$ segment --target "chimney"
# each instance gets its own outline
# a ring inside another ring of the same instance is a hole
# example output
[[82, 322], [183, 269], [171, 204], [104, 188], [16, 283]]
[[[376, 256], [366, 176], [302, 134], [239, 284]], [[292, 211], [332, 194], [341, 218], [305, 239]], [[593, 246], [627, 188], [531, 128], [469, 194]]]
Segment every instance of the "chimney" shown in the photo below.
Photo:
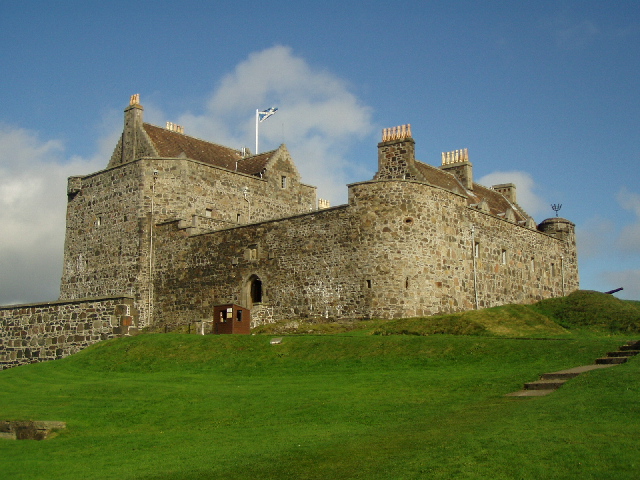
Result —
[[184, 127], [175, 123], [167, 121], [166, 124], [166, 130], [167, 130], [178, 133], [184, 134]]
[[473, 167], [469, 160], [468, 149], [464, 149], [447, 152], [442, 152], [442, 163], [441, 170], [454, 174], [457, 178], [467, 190], [473, 190]]
[[382, 135], [382, 140], [378, 145], [378, 171], [374, 177], [375, 180], [398, 179], [417, 179], [414, 165], [415, 163], [415, 142], [412, 137], [410, 124], [384, 129]]
[[125, 163], [134, 159], [137, 158], [138, 134], [142, 128], [143, 122], [143, 113], [144, 109], [140, 103], [140, 94], [131, 95], [129, 106], [125, 110], [125, 115], [124, 128], [122, 136], [122, 158], [121, 163]]
[[491, 188], [504, 196], [507, 200], [513, 204], [517, 204], [516, 190], [516, 186], [511, 183], [506, 184], [501, 184], [492, 186]]

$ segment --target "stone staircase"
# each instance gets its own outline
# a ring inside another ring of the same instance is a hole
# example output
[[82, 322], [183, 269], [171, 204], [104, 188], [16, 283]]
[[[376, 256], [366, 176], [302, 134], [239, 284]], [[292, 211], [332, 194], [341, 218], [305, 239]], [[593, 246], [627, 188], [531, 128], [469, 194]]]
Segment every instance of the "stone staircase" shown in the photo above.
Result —
[[608, 352], [606, 356], [596, 359], [595, 364], [576, 367], [570, 369], [548, 373], [541, 375], [539, 380], [524, 384], [524, 389], [519, 391], [507, 394], [507, 396], [542, 396], [547, 395], [558, 389], [567, 381], [583, 373], [588, 371], [610, 367], [625, 363], [630, 358], [640, 353], [640, 341], [632, 341], [620, 347], [618, 351], [612, 352]]

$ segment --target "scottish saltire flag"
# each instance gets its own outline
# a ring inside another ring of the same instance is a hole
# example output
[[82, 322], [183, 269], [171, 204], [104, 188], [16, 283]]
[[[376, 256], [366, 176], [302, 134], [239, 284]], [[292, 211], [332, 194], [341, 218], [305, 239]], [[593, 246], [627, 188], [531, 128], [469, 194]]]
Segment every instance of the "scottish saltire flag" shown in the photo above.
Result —
[[272, 107], [268, 109], [267, 110], [258, 112], [259, 118], [259, 122], [263, 121], [274, 114], [275, 114], [278, 109], [279, 108]]

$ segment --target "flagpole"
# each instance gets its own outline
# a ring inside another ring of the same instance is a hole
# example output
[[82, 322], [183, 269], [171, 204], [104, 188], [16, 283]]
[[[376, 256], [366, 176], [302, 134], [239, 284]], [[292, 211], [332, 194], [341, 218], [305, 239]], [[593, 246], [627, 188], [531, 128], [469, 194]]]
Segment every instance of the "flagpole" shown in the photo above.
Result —
[[255, 153], [257, 156], [258, 152], [258, 133], [259, 115], [259, 109], [256, 109], [256, 137], [255, 142], [256, 148]]

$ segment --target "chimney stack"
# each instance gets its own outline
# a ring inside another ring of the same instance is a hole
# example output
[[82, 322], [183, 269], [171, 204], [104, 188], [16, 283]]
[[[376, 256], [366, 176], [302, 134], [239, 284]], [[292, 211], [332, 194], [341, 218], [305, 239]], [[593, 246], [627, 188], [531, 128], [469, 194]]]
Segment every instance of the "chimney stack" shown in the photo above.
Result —
[[408, 180], [417, 178], [415, 170], [415, 142], [412, 137], [410, 124], [389, 128], [383, 129], [382, 134], [382, 140], [378, 145], [378, 171], [374, 177], [375, 180], [398, 179]]
[[464, 148], [464, 149], [447, 152], [442, 152], [442, 163], [441, 170], [447, 171], [455, 175], [462, 184], [467, 190], [473, 190], [473, 167], [469, 160], [468, 148]]

